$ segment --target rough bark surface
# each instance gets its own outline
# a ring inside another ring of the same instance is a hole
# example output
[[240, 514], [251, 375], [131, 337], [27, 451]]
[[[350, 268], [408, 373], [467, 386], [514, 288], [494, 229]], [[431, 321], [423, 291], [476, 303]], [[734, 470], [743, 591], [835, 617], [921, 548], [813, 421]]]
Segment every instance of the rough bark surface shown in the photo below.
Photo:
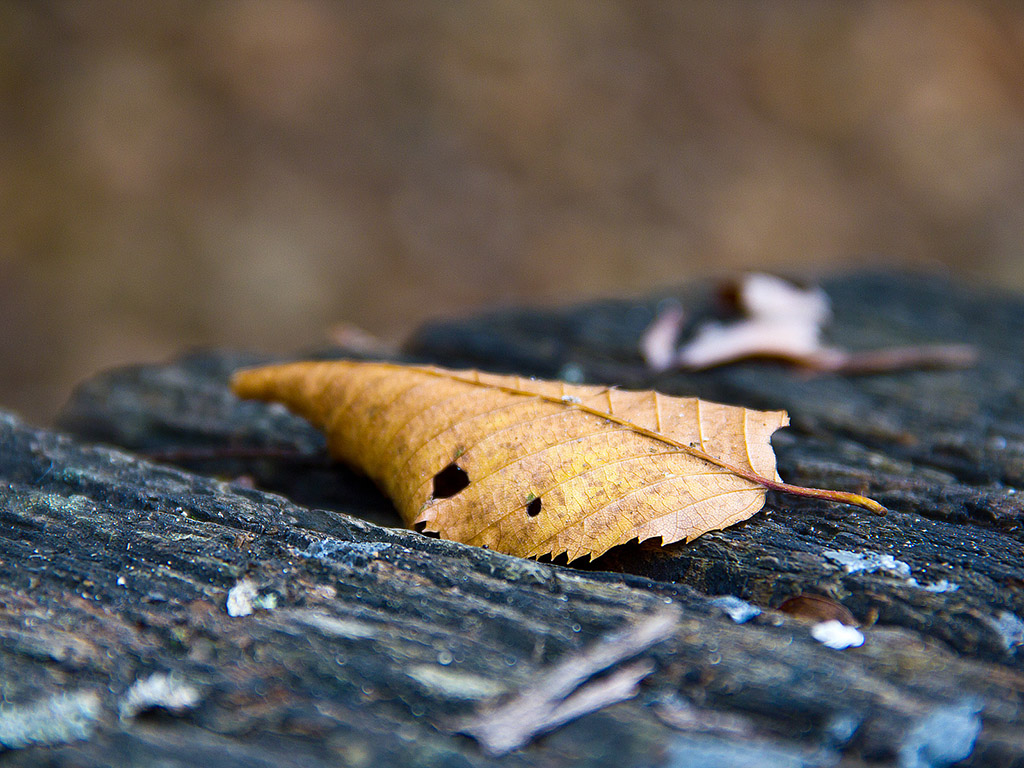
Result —
[[[639, 387], [791, 412], [793, 426], [775, 438], [780, 474], [789, 481], [872, 494], [893, 511], [881, 518], [854, 509], [774, 495], [762, 515], [687, 545], [622, 547], [576, 568], [516, 559], [373, 524], [398, 522], [388, 504], [365, 479], [325, 462], [320, 435], [280, 408], [236, 401], [225, 388], [231, 370], [265, 360], [222, 352], [192, 355], [174, 363], [115, 371], [83, 384], [65, 410], [60, 425], [72, 439], [0, 417], [0, 748], [11, 765], [613, 765], [617, 766], [1024, 765], [1024, 545], [1021, 528], [1024, 468], [1024, 300], [919, 277], [872, 275], [827, 283], [836, 313], [829, 340], [855, 349], [946, 340], [977, 344], [982, 360], [972, 369], [852, 377], [807, 375], [773, 363], [750, 363], [697, 374], [648, 374], [635, 346], [659, 301], [607, 302], [555, 312], [509, 312], [426, 328], [412, 341], [405, 359]], [[592, 684], [611, 686], [620, 671], [653, 668], [634, 697], [587, 714], [500, 758], [458, 731], [460, 724], [537, 687], [668, 606], [679, 615], [669, 638], [612, 667]], [[811, 637], [812, 624], [773, 610], [797, 594], [822, 595], [843, 604], [862, 623], [863, 646], [833, 651]], [[677, 294], [693, 312], [710, 306], [710, 290], [697, 286]], [[146, 453], [187, 465], [194, 473], [146, 461]], [[762, 612], [742, 624], [732, 620], [752, 604]], [[113, 443], [134, 453], [87, 444]]]

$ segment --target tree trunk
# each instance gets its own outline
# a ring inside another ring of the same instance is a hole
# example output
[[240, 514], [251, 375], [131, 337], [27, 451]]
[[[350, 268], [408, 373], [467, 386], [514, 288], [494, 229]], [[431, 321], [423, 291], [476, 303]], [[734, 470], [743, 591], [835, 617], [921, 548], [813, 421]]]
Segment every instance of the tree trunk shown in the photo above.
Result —
[[[867, 275], [827, 283], [835, 312], [829, 340], [855, 350], [939, 341], [976, 344], [981, 360], [969, 369], [851, 376], [811, 375], [777, 363], [751, 362], [700, 373], [651, 375], [640, 359], [637, 342], [659, 302], [607, 301], [555, 312], [508, 312], [424, 328], [397, 358], [652, 389], [791, 413], [792, 426], [775, 437], [780, 475], [789, 482], [866, 493], [890, 508], [884, 518], [847, 507], [771, 494], [765, 510], [744, 523], [684, 545], [631, 545], [575, 567], [521, 560], [400, 530], [391, 506], [366, 480], [326, 460], [319, 434], [280, 408], [235, 400], [225, 386], [231, 370], [263, 359], [224, 352], [197, 353], [170, 364], [111, 371], [80, 386], [59, 421], [71, 439], [0, 416], [0, 752], [10, 765], [466, 765], [611, 766], [1024, 765], [1024, 583], [1020, 489], [1024, 488], [1024, 299], [903, 275]], [[776, 610], [785, 602], [787, 609], [853, 613], [864, 639], [862, 646], [836, 651], [819, 642], [820, 623]], [[694, 318], [712, 306], [707, 286], [676, 293]]]

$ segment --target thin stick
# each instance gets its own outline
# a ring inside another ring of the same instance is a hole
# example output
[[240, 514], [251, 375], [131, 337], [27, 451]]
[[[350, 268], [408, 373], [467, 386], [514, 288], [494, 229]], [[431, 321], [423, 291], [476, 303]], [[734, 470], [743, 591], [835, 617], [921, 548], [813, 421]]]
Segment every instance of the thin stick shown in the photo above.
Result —
[[959, 344], [896, 347], [876, 350], [853, 352], [830, 348], [794, 361], [802, 366], [815, 371], [855, 374], [884, 373], [910, 369], [945, 368], [961, 368], [973, 365], [978, 360], [978, 350], [971, 345]]
[[606, 677], [587, 683], [592, 677], [624, 661], [631, 659], [672, 635], [679, 621], [678, 611], [663, 610], [638, 622], [622, 632], [606, 637], [593, 646], [560, 662], [502, 705], [488, 709], [455, 726], [455, 731], [476, 738], [488, 753], [497, 756], [506, 754], [528, 743], [539, 734], [547, 732], [588, 713], [636, 696], [638, 683], [653, 671], [654, 665], [648, 660], [640, 660], [616, 670]]

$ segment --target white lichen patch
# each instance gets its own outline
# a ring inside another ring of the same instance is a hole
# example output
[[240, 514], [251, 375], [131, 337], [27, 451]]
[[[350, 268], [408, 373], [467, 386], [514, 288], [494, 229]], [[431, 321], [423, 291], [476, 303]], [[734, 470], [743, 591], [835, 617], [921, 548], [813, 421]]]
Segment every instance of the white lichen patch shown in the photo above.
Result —
[[362, 542], [329, 538], [310, 543], [306, 549], [298, 552], [303, 557], [316, 559], [326, 563], [351, 567], [363, 567], [370, 561], [381, 557], [382, 553], [392, 548], [392, 544], [387, 542]]
[[95, 724], [101, 713], [100, 697], [95, 692], [77, 692], [52, 696], [31, 703], [20, 705], [0, 704], [0, 746], [9, 749], [18, 749], [36, 745], [54, 745], [89, 739], [92, 734]]
[[910, 577], [911, 569], [908, 563], [896, 559], [891, 555], [872, 552], [860, 553], [842, 550], [825, 550], [822, 554], [826, 558], [841, 566], [846, 573], [873, 573], [879, 571], [885, 571], [906, 578]]
[[993, 617], [984, 617], [985, 622], [998, 633], [1008, 651], [1024, 644], [1024, 622], [1012, 612], [1003, 610]]
[[505, 692], [505, 687], [496, 681], [473, 674], [461, 672], [454, 668], [425, 664], [419, 664], [409, 668], [406, 674], [420, 685], [434, 693], [450, 699], [471, 700], [482, 700], [491, 698]]
[[848, 626], [836, 620], [829, 620], [814, 625], [811, 629], [811, 635], [814, 639], [828, 647], [837, 650], [841, 650], [853, 647], [860, 647], [864, 642], [864, 636], [860, 631], [853, 627]]
[[939, 593], [955, 592], [959, 589], [959, 585], [944, 579], [931, 583], [921, 584], [916, 578], [912, 578], [907, 581], [910, 586], [916, 587], [928, 592]]
[[254, 582], [246, 578], [237, 583], [229, 590], [226, 603], [226, 610], [229, 616], [236, 617], [243, 617], [253, 614], [256, 607], [254, 603], [258, 595], [258, 590]]
[[843, 568], [846, 573], [873, 573], [881, 571], [906, 580], [906, 585], [935, 593], [945, 593], [954, 592], [959, 589], [959, 585], [944, 579], [933, 582], [921, 582], [911, 576], [911, 566], [906, 562], [896, 559], [891, 555], [872, 552], [860, 553], [842, 550], [825, 550], [822, 554], [828, 560]]
[[157, 673], [144, 679], [136, 680], [127, 691], [119, 707], [119, 716], [123, 719], [131, 718], [141, 713], [155, 709], [161, 709], [174, 714], [179, 714], [196, 707], [201, 699], [199, 690], [171, 674]]
[[377, 628], [368, 623], [354, 619], [337, 617], [311, 609], [298, 609], [285, 612], [284, 618], [289, 618], [305, 626], [316, 630], [322, 634], [328, 636], [356, 639], [371, 638], [378, 636], [380, 632]]
[[938, 706], [922, 717], [909, 729], [899, 750], [899, 768], [945, 768], [970, 756], [982, 726], [980, 715], [982, 707], [980, 702], [971, 698], [952, 705]]
[[278, 607], [279, 599], [278, 594], [274, 592], [268, 592], [264, 594], [258, 593], [252, 604], [257, 608], [268, 611], [276, 609]]
[[715, 598], [711, 600], [711, 604], [723, 611], [734, 622], [738, 624], [742, 624], [757, 616], [761, 613], [761, 609], [735, 596], [728, 595]]

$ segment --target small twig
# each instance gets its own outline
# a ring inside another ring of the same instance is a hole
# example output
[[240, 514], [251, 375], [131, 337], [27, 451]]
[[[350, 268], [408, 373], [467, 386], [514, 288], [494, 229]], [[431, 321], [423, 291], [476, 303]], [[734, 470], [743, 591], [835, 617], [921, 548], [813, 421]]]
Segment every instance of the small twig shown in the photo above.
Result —
[[781, 343], [770, 349], [766, 346], [762, 348], [689, 364], [681, 353], [678, 361], [679, 369], [690, 371], [701, 371], [725, 365], [754, 360], [777, 361], [795, 366], [812, 373], [831, 373], [857, 375], [895, 372], [918, 369], [952, 369], [969, 367], [977, 362], [978, 352], [975, 347], [965, 344], [942, 344], [898, 347], [861, 351], [850, 351], [835, 347], [820, 347], [812, 351], [785, 348], [785, 344]]
[[588, 682], [594, 676], [638, 655], [671, 636], [678, 622], [678, 611], [665, 609], [616, 634], [607, 637], [588, 649], [559, 663], [503, 704], [487, 709], [456, 725], [454, 730], [476, 738], [488, 753], [497, 756], [506, 754], [528, 743], [538, 735], [552, 730], [583, 715], [636, 696], [638, 683], [653, 671], [654, 665], [648, 660], [641, 660], [625, 666], [602, 678]]
[[891, 372], [914, 369], [955, 368], [969, 367], [977, 361], [978, 351], [973, 346], [964, 344], [947, 344], [898, 347], [866, 351], [854, 352], [833, 348], [826, 348], [817, 353], [792, 361], [811, 371], [853, 374], [867, 374]]

